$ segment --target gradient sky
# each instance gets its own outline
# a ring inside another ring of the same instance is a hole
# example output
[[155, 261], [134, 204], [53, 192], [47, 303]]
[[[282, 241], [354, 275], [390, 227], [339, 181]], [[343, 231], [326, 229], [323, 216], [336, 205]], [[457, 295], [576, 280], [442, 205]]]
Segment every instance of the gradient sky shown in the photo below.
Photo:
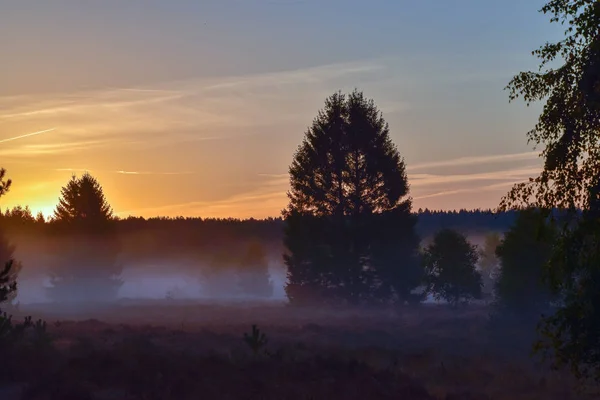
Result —
[[536, 69], [537, 62], [529, 53], [541, 44], [560, 36], [560, 27], [549, 24], [547, 17], [537, 11], [545, 1], [533, 0], [155, 0], [0, 0], [0, 163], [15, 182], [12, 191], [2, 199], [0, 206], [28, 205], [49, 215], [70, 175], [88, 170], [99, 179], [113, 208], [119, 215], [231, 217], [277, 217], [286, 204], [287, 168], [304, 133], [327, 96], [338, 90], [349, 91], [356, 87], [375, 100], [390, 125], [393, 138], [406, 162], [415, 206], [439, 209], [495, 207], [512, 184], [535, 175], [542, 164], [524, 136], [536, 121], [540, 106], [527, 108], [523, 102], [509, 103], [505, 85], [519, 70]]

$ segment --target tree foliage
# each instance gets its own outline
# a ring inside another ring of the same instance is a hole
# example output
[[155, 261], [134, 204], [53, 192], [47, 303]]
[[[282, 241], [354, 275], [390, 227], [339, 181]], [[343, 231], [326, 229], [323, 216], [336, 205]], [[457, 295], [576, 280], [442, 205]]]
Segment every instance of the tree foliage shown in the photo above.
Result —
[[113, 218], [112, 210], [106, 199], [100, 184], [92, 175], [86, 173], [80, 178], [73, 176], [66, 186], [61, 189], [61, 196], [54, 213], [54, 220], [64, 224], [75, 225], [79, 228], [95, 231], [102, 227], [108, 226], [107, 221], [111, 221]]
[[12, 184], [12, 180], [6, 178], [6, 171], [4, 168], [0, 168], [0, 196], [6, 194], [9, 190]]
[[118, 277], [122, 271], [122, 266], [118, 263], [119, 243], [116, 236], [115, 223], [111, 208], [106, 200], [101, 186], [95, 178], [86, 172], [81, 178], [73, 177], [61, 191], [62, 195], [55, 211], [52, 223], [56, 235], [69, 235], [69, 239], [56, 249], [57, 256], [51, 270], [51, 281], [52, 285], [49, 289], [49, 294], [52, 299], [60, 301], [102, 301], [115, 299], [122, 282]]
[[515, 224], [506, 234], [497, 250], [497, 254], [501, 263], [501, 267], [495, 290], [497, 304], [501, 311], [507, 311], [514, 315], [520, 315], [528, 318], [541, 316], [541, 313], [547, 311], [550, 303], [554, 298], [549, 288], [543, 281], [546, 265], [550, 258], [556, 238], [556, 230], [552, 224], [544, 220], [545, 216], [540, 210], [528, 209], [520, 212]]
[[238, 275], [240, 289], [244, 294], [249, 295], [263, 297], [271, 297], [273, 294], [273, 282], [270, 280], [268, 260], [266, 251], [259, 241], [253, 240], [248, 245], [244, 253], [239, 262]]
[[5, 302], [12, 305], [17, 295], [17, 277], [22, 269], [22, 263], [15, 260], [14, 253], [16, 249], [15, 245], [11, 244], [4, 232], [0, 232], [0, 260], [8, 260], [4, 266], [4, 268], [0, 274], [0, 303]]
[[523, 72], [515, 76], [508, 86], [511, 100], [521, 96], [527, 103], [545, 100], [544, 108], [535, 127], [528, 134], [529, 141], [545, 147], [541, 154], [545, 161], [542, 173], [528, 182], [516, 185], [500, 204], [501, 209], [533, 206], [550, 210], [556, 208], [568, 211], [548, 267], [549, 282], [554, 292], [562, 294], [563, 300], [556, 314], [544, 319], [541, 329], [547, 339], [540, 347], [553, 351], [557, 364], [569, 364], [577, 375], [600, 378], [600, 302], [598, 286], [600, 274], [599, 250], [600, 214], [600, 75], [600, 2], [596, 0], [550, 0], [540, 11], [551, 16], [551, 22], [559, 22], [566, 26], [564, 38], [558, 42], [547, 43], [532, 53], [540, 59], [539, 72]]
[[451, 229], [442, 229], [435, 235], [431, 244], [424, 249], [423, 262], [427, 275], [426, 279], [429, 292], [438, 300], [443, 299], [455, 307], [461, 302], [467, 303], [472, 299], [481, 298], [481, 292], [482, 282], [480, 273], [476, 269], [478, 254], [477, 247], [469, 243], [465, 236]]
[[[17, 284], [16, 277], [21, 268], [20, 264], [14, 262], [13, 257], [15, 248], [9, 244], [7, 239], [4, 235], [4, 232], [1, 232], [0, 241], [0, 260], [6, 260], [4, 265], [0, 272], [0, 304], [6, 302], [12, 302], [16, 296], [17, 290]], [[10, 189], [12, 182], [10, 179], [6, 179], [6, 170], [3, 168], [0, 169], [0, 197], [6, 194]]]
[[347, 95], [338, 92], [329, 97], [306, 133], [289, 169], [291, 189], [288, 193], [289, 203], [283, 214], [285, 219], [284, 242], [287, 249], [284, 259], [288, 269], [287, 295], [291, 302], [305, 302], [309, 300], [358, 302], [388, 299], [394, 296], [403, 301], [409, 297], [411, 289], [418, 285], [421, 277], [416, 258], [419, 240], [415, 232], [416, 219], [411, 213], [411, 203], [404, 162], [389, 135], [389, 128], [373, 101], [366, 98], [357, 90]]
[[207, 268], [200, 269], [200, 282], [202, 286], [202, 291], [204, 295], [213, 298], [225, 298], [239, 293], [239, 287], [235, 276], [236, 272], [236, 268], [238, 261], [235, 251], [220, 249], [213, 254], [209, 262]]

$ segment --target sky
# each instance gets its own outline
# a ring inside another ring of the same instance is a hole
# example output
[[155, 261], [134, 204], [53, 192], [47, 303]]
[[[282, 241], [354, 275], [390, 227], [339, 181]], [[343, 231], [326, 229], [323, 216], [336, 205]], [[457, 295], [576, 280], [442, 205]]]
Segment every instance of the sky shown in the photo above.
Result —
[[530, 52], [548, 40], [559, 38], [562, 30], [537, 11], [544, 2], [539, 0], [168, 0], [43, 0], [0, 0], [0, 164], [14, 182], [11, 191], [0, 200], [0, 208], [24, 205], [50, 216], [69, 177], [88, 171], [101, 182], [106, 196], [117, 215], [259, 218], [278, 216], [287, 203], [288, 167], [306, 130], [331, 93], [357, 88], [377, 103], [390, 127], [392, 137], [406, 163], [415, 209], [494, 208], [512, 185], [538, 173], [542, 162], [526, 138], [541, 109], [540, 104], [528, 107], [522, 102], [509, 103], [505, 86], [516, 72], [538, 68]]

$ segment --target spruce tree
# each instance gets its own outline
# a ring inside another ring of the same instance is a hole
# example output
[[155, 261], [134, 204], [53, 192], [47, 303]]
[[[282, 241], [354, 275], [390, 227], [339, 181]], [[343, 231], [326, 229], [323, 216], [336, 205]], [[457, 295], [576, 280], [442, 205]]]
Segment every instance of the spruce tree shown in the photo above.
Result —
[[52, 222], [52, 228], [55, 234], [60, 240], [55, 259], [51, 269], [51, 286], [48, 290], [49, 297], [57, 301], [85, 301], [94, 302], [114, 300], [122, 283], [118, 277], [123, 270], [117, 259], [120, 249], [115, 227], [115, 218], [98, 181], [87, 172], [80, 178], [73, 176], [63, 189]]
[[420, 283], [421, 274], [417, 259], [419, 239], [415, 232], [416, 218], [411, 215], [411, 202], [404, 161], [390, 138], [389, 127], [374, 102], [356, 90], [347, 96], [339, 92], [326, 99], [324, 109], [320, 111], [307, 131], [289, 169], [291, 189], [288, 193], [289, 203], [284, 211], [286, 252], [284, 259], [288, 269], [286, 292], [291, 303], [344, 301], [355, 304], [366, 301], [408, 300], [411, 290]]

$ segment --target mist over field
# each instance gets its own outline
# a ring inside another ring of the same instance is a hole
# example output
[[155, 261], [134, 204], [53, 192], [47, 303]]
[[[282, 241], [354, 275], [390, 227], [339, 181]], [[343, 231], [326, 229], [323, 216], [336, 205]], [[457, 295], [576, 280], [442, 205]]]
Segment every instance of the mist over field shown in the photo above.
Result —
[[[220, 296], [212, 296], [205, 288], [208, 284], [202, 284], [198, 275], [183, 271], [177, 272], [177, 265], [166, 263], [162, 265], [136, 266], [125, 268], [120, 278], [124, 281], [118, 293], [119, 299], [190, 300], [213, 300], [218, 301], [229, 300], [252, 299], [256, 296], [244, 296], [239, 294], [223, 292]], [[19, 282], [19, 290], [16, 300], [19, 304], [46, 303], [51, 302], [44, 290], [51, 285], [48, 278], [44, 273], [29, 273], [23, 274]], [[283, 301], [285, 297], [284, 287], [285, 283], [285, 269], [280, 266], [271, 266], [268, 272], [274, 288], [273, 295], [267, 298], [276, 301]], [[226, 273], [223, 278], [235, 280], [235, 273]], [[146, 271], [147, 266], [151, 271]]]
[[[127, 262], [120, 277], [123, 283], [118, 292], [118, 300], [180, 300], [222, 303], [227, 302], [254, 301], [258, 300], [279, 304], [285, 302], [286, 296], [284, 288], [286, 281], [286, 270], [281, 257], [273, 253], [268, 260], [268, 270], [269, 278], [273, 285], [273, 291], [272, 295], [265, 297], [246, 295], [240, 293], [234, 288], [226, 288], [217, 294], [211, 292], [209, 283], [202, 283], [201, 271], [210, 268], [207, 264], [201, 264], [190, 261], [163, 261], [159, 263], [136, 263], [134, 259]], [[47, 294], [47, 289], [51, 284], [43, 263], [44, 254], [38, 254], [32, 260], [31, 255], [18, 249], [27, 249], [36, 244], [21, 243], [15, 254], [27, 267], [23, 269], [20, 276], [18, 293], [15, 301], [22, 305], [32, 305], [42, 303], [53, 303]], [[485, 239], [485, 233], [477, 233], [466, 236], [470, 242], [478, 246], [483, 246]], [[223, 272], [223, 279], [232, 282], [239, 278], [238, 274], [232, 271]], [[435, 300], [430, 293], [423, 302], [429, 304], [443, 304], [445, 300]], [[425, 246], [430, 242], [431, 238], [425, 238], [420, 246]], [[80, 300], [85, 303], [85, 298]]]

